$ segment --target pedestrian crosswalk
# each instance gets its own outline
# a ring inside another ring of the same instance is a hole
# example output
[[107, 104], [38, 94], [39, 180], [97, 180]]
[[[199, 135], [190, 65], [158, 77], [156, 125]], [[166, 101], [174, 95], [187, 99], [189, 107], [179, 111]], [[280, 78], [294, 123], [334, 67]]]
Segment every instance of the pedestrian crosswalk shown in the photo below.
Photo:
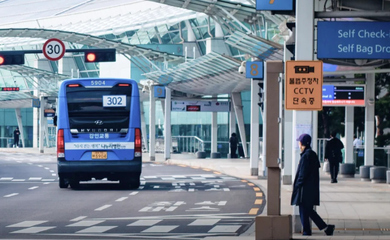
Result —
[[115, 219], [91, 219], [81, 218], [80, 221], [72, 222], [64, 222], [56, 223], [43, 220], [39, 221], [25, 221], [5, 226], [10, 234], [47, 234], [54, 235], [73, 234], [84, 235], [102, 233], [109, 235], [112, 234], [117, 236], [130, 234], [134, 235], [163, 234], [174, 234], [180, 235], [181, 233], [190, 234], [238, 235], [247, 229], [254, 222], [254, 217], [246, 214], [237, 213], [228, 215], [223, 214], [211, 216], [201, 215], [191, 217], [184, 215], [182, 216], [178, 215], [167, 217], [164, 216], [131, 218], [121, 220]]

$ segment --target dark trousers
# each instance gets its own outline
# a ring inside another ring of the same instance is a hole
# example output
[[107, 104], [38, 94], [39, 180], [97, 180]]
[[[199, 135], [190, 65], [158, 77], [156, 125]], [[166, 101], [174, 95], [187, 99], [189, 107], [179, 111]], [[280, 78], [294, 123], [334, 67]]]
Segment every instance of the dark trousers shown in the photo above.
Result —
[[329, 165], [331, 178], [333, 180], [337, 180], [337, 176], [339, 171], [339, 162], [337, 161], [329, 161]]
[[14, 138], [14, 145], [18, 146], [19, 144], [19, 138]]
[[231, 158], [237, 158], [237, 153], [236, 155], [237, 147], [236, 146], [232, 146], [230, 147], [231, 153]]
[[310, 206], [303, 205], [299, 205], [299, 209], [301, 222], [303, 227], [303, 234], [307, 234], [311, 235], [311, 228], [309, 219], [311, 219], [316, 225], [319, 229], [320, 230], [326, 229], [327, 225], [314, 209], [312, 205]]

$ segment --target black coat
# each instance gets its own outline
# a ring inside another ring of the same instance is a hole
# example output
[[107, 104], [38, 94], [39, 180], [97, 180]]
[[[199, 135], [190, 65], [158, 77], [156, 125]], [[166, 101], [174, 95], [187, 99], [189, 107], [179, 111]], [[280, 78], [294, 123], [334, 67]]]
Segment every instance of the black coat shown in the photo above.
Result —
[[297, 170], [295, 178], [293, 187], [293, 191], [291, 199], [291, 205], [301, 205], [312, 206], [320, 204], [320, 196], [319, 173], [320, 163], [317, 155], [310, 147], [306, 147], [306, 148], [301, 154], [301, 158]]
[[338, 163], [336, 162], [340, 162], [341, 163], [343, 159], [341, 149], [345, 148], [344, 147], [343, 143], [337, 138], [332, 138], [328, 140], [327, 141], [325, 149], [325, 159], [328, 159], [328, 161]]

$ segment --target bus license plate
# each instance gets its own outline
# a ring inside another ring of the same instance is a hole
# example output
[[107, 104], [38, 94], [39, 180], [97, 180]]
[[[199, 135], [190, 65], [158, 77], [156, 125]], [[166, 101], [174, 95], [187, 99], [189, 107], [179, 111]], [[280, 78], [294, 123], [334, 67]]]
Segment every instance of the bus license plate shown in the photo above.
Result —
[[93, 151], [92, 154], [92, 159], [107, 159], [107, 152], [99, 152]]

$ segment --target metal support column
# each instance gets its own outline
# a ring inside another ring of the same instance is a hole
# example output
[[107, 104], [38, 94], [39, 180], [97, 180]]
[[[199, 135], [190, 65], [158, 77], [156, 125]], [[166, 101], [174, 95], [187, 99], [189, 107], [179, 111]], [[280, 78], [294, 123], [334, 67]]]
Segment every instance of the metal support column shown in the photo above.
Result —
[[[295, 60], [314, 60], [314, 1], [300, 0], [296, 0], [296, 31]], [[313, 111], [293, 111], [293, 140], [298, 139], [299, 134], [306, 133], [313, 136], [313, 121], [312, 119]], [[292, 176], [295, 176], [300, 157], [300, 150], [296, 141], [293, 141], [292, 148], [293, 148], [292, 161]], [[296, 234], [301, 231], [301, 224], [297, 207], [293, 207], [293, 230]]]
[[165, 93], [166, 91], [165, 98], [165, 110], [164, 129], [164, 133], [165, 131], [164, 138], [164, 148], [165, 146], [164, 152], [164, 156], [165, 160], [167, 160], [171, 158], [171, 147], [172, 143], [171, 132], [171, 89], [167, 87], [165, 87]]
[[40, 98], [41, 105], [39, 111], [39, 151], [40, 153], [44, 153], [44, 140], [45, 136], [44, 125], [44, 110], [46, 105], [46, 101], [44, 97], [42, 95]]
[[374, 165], [374, 152], [375, 128], [375, 73], [366, 74], [366, 86], [367, 88], [366, 93], [366, 97], [368, 101], [365, 108], [365, 124], [364, 151], [364, 158], [365, 160], [364, 165]]
[[345, 148], [345, 163], [354, 163], [353, 156], [353, 149], [354, 121], [354, 107], [345, 107], [345, 141], [346, 139]]
[[145, 115], [143, 104], [143, 102], [140, 103], [141, 117], [141, 126], [142, 136], [144, 144], [146, 150], [147, 152], [149, 148], [148, 144], [148, 140], [146, 128]]
[[155, 86], [151, 85], [149, 87], [149, 112], [149, 160], [151, 161], [155, 161], [155, 117], [156, 119], [155, 112], [155, 102], [154, 91], [154, 87]]
[[212, 117], [211, 132], [211, 154], [219, 152], [218, 151], [217, 146], [218, 142], [217, 135], [218, 126], [217, 123], [218, 117], [217, 112], [213, 112], [211, 113]]
[[245, 157], [246, 158], [248, 157], [247, 146], [246, 136], [244, 119], [243, 118], [243, 108], [242, 104], [241, 93], [237, 92], [233, 92], [235, 93], [232, 93], [232, 97], [233, 105], [235, 109], [236, 117], [238, 125], [241, 141]]
[[[283, 109], [284, 113], [283, 123], [284, 123], [283, 130], [284, 128], [282, 141], [284, 148], [283, 156], [284, 162], [282, 173], [282, 183], [285, 185], [292, 185], [292, 160], [291, 156], [293, 155], [293, 151], [291, 147], [293, 144], [293, 117], [293, 111], [284, 109], [284, 104], [280, 103]], [[292, 59], [293, 55], [287, 48], [285, 41], [284, 48], [284, 62], [288, 61]], [[283, 89], [280, 89], [281, 95], [283, 95]], [[283, 81], [282, 87], [285, 85]], [[294, 35], [290, 36], [294, 38]], [[295, 38], [294, 41], [295, 43]]]
[[[235, 109], [233, 105], [233, 100], [231, 100], [231, 105], [229, 115], [229, 138], [232, 134], [233, 133], [237, 133], [236, 126], [236, 118]], [[232, 154], [229, 146], [229, 153], [228, 158], [231, 158]]]
[[[258, 80], [251, 79], [251, 112], [250, 133], [251, 131], [250, 138], [250, 162], [251, 176], [258, 176], [259, 174], [259, 118], [259, 106], [258, 104], [260, 100], [259, 94], [260, 92], [260, 88], [258, 84]], [[263, 163], [266, 161], [264, 153], [262, 158]], [[265, 168], [263, 168], [263, 176], [265, 176]], [[263, 126], [266, 126], [264, 120], [263, 122]], [[266, 127], [263, 128], [265, 133]], [[263, 147], [265, 142], [263, 141]]]

